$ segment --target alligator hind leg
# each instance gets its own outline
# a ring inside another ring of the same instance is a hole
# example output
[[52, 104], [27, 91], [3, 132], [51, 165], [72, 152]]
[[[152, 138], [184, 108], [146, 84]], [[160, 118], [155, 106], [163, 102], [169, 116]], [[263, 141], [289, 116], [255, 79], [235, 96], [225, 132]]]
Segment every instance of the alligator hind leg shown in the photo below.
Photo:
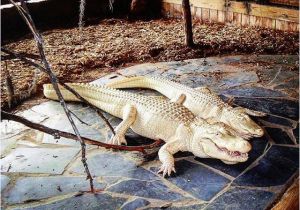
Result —
[[193, 88], [196, 90], [200, 92], [207, 93], [207, 94], [211, 94], [212, 93], [210, 89], [208, 87], [204, 86], [200, 86], [200, 87]]
[[115, 144], [119, 145], [123, 144], [127, 145], [127, 142], [125, 138], [125, 134], [129, 128], [135, 121], [137, 112], [135, 107], [131, 105], [126, 105], [123, 110], [123, 121], [116, 127], [115, 131], [115, 135], [113, 135], [111, 139], [107, 142], [111, 144]]

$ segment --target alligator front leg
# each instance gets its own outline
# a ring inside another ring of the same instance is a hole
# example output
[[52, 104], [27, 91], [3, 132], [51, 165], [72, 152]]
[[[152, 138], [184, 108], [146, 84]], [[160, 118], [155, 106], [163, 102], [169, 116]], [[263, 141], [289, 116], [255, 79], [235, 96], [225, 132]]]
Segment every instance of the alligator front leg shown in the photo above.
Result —
[[163, 176], [164, 178], [167, 173], [170, 176], [172, 172], [176, 173], [175, 166], [175, 161], [173, 155], [174, 154], [179, 151], [184, 149], [182, 143], [177, 140], [175, 140], [167, 143], [163, 146], [160, 149], [158, 153], [160, 161], [162, 162], [162, 165], [159, 170], [158, 173], [163, 173]]
[[115, 136], [114, 134], [108, 142], [108, 143], [112, 144], [116, 144], [119, 145], [123, 144], [127, 145], [127, 142], [125, 138], [125, 135], [130, 126], [135, 122], [137, 112], [135, 107], [131, 105], [127, 105], [124, 107], [123, 114], [123, 121], [116, 127], [115, 132]]

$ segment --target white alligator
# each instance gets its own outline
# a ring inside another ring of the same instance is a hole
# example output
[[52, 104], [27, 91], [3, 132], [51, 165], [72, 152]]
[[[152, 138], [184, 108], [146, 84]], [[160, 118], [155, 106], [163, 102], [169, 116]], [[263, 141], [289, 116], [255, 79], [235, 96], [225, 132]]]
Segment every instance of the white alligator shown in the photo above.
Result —
[[[251, 145], [247, 141], [242, 138], [232, 134], [225, 124], [219, 123], [209, 124], [204, 120], [196, 116], [188, 109], [180, 104], [172, 102], [161, 98], [145, 96], [114, 89], [107, 87], [88, 84], [76, 83], [69, 83], [68, 85], [80, 94], [84, 98], [94, 105], [107, 112], [123, 120], [115, 129], [116, 133], [108, 142], [112, 144], [126, 144], [125, 135], [126, 131], [130, 128], [139, 135], [154, 139], [160, 139], [166, 142], [159, 150], [159, 158], [162, 163], [159, 172], [170, 175], [173, 170], [175, 173], [174, 156], [172, 155], [179, 151], [190, 151], [196, 156], [206, 158], [217, 158], [228, 164], [233, 164], [246, 161], [248, 158], [248, 153], [251, 149]], [[46, 84], [44, 87], [44, 94], [48, 99], [58, 100], [54, 90], [51, 84]], [[63, 97], [68, 101], [79, 101], [74, 95], [62, 87], [60, 87]]]
[[207, 87], [191, 88], [186, 86], [163, 78], [155, 77], [150, 77], [138, 76], [136, 77], [131, 77], [122, 79], [106, 84], [106, 86], [113, 88], [147, 88], [155, 90], [159, 92], [173, 101], [178, 101], [190, 110], [197, 116], [206, 120], [211, 123], [218, 122], [222, 122], [233, 128], [236, 132], [236, 134], [246, 139], [253, 137], [261, 137], [264, 133], [263, 129], [252, 120], [248, 115], [257, 116], [264, 116], [266, 113], [250, 110], [246, 108], [238, 107], [234, 108], [221, 100], [222, 99]]

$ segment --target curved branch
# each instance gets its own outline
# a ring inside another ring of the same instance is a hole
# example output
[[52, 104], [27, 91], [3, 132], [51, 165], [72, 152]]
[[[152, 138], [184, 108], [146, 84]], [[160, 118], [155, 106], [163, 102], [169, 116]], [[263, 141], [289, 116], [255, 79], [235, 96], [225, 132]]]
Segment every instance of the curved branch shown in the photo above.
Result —
[[[24, 124], [26, 126], [39, 131], [49, 134], [55, 137], [56, 138], [64, 137], [69, 139], [76, 140], [78, 139], [77, 136], [71, 133], [66, 132], [55, 129], [50, 128], [46, 126], [36, 123], [30, 121], [20, 116], [3, 111], [1, 111], [1, 119], [4, 120], [10, 120]], [[162, 140], [158, 140], [153, 143], [148, 145], [136, 146], [129, 146], [117, 145], [109, 144], [93, 140], [85, 137], [81, 137], [87, 144], [94, 145], [106, 148], [107, 149], [113, 149], [131, 151], [136, 151], [144, 153], [142, 154], [147, 154], [145, 150], [148, 149], [152, 149], [157, 147], [161, 145], [163, 142]]]

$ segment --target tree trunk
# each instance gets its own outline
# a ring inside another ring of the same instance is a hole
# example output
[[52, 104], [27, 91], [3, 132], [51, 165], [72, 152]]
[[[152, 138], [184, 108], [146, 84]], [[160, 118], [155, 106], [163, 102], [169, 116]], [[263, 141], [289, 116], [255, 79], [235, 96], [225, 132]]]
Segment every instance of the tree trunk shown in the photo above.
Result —
[[189, 0], [182, 0], [182, 4], [184, 20], [185, 28], [185, 40], [186, 44], [188, 47], [192, 47], [194, 44], [193, 39], [192, 22], [190, 6]]

